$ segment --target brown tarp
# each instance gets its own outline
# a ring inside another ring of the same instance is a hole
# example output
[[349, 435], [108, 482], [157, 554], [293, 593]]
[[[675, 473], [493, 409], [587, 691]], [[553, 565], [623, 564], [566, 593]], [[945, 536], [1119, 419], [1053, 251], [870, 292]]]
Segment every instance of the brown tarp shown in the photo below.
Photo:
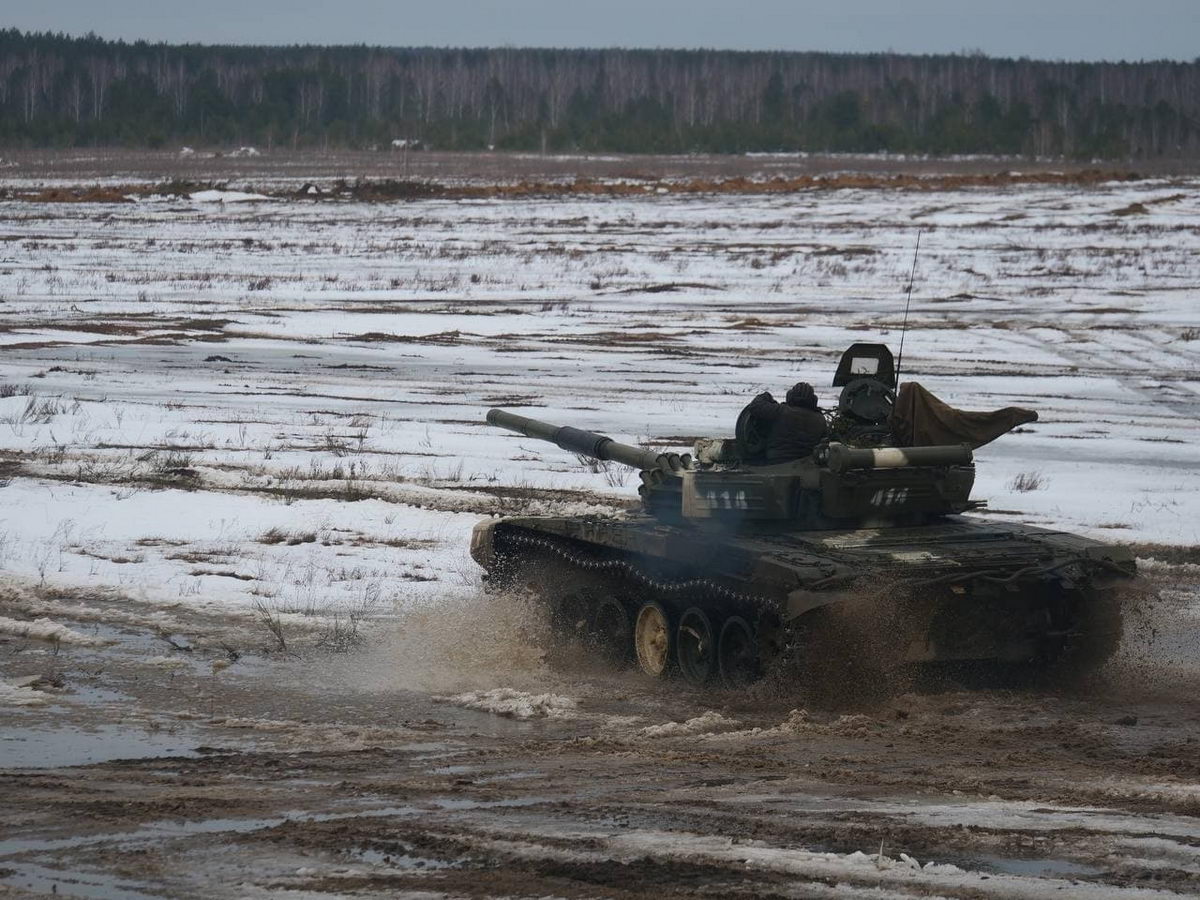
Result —
[[912, 381], [903, 383], [898, 390], [894, 407], [889, 420], [889, 425], [898, 446], [923, 446], [965, 443], [975, 448], [986, 444], [1020, 425], [1036, 421], [1039, 415], [1034, 411], [1015, 407], [1009, 407], [991, 412], [976, 412], [957, 410], [940, 400], [920, 385]]

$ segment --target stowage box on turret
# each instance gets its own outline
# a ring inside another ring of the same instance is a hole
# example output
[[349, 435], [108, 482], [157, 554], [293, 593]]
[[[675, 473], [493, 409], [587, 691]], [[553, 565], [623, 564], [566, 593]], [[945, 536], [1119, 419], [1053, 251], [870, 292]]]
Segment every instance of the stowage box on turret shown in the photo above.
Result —
[[1129, 550], [1063, 532], [960, 515], [984, 504], [969, 499], [974, 479], [973, 448], [1037, 415], [1013, 408], [992, 413], [964, 413], [944, 405], [914, 382], [897, 389], [892, 353], [883, 344], [856, 344], [844, 353], [833, 382], [842, 391], [825, 440], [806, 458], [769, 465], [763, 458], [767, 427], [748, 406], [737, 422], [736, 438], [698, 440], [692, 455], [662, 454], [569, 426], [560, 427], [493, 408], [486, 422], [549, 443], [579, 455], [624, 464], [641, 472], [642, 511], [621, 517], [516, 517], [485, 520], [475, 527], [470, 550], [494, 588], [532, 588], [550, 606], [554, 621], [615, 661], [633, 660], [651, 677], [677, 672], [697, 686], [718, 679], [730, 688], [752, 682], [776, 659], [801, 657], [819, 644], [827, 651], [849, 618], [886, 666], [929, 663], [970, 664], [1018, 675], [1036, 673], [1067, 657], [1091, 665], [1109, 656], [1119, 639], [1118, 587], [1136, 573]]

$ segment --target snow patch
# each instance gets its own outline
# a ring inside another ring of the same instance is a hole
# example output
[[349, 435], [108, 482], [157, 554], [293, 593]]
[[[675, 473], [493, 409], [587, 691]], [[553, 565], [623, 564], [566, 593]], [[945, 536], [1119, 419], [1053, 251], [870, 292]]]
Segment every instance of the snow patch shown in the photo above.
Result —
[[923, 865], [904, 852], [896, 859], [878, 853], [852, 852], [848, 854], [773, 847], [759, 841], [736, 841], [732, 839], [689, 834], [643, 831], [612, 837], [609, 845], [632, 851], [669, 855], [698, 861], [706, 858], [725, 861], [738, 860], [748, 867], [808, 876], [845, 877], [861, 876], [870, 872], [886, 873], [904, 880], [918, 876], [953, 877], [969, 874], [954, 865], [928, 862]]
[[780, 724], [768, 728], [756, 727], [744, 730], [728, 731], [704, 736], [713, 739], [734, 739], [752, 737], [780, 737], [804, 735], [816, 735], [848, 737], [866, 737], [879, 731], [879, 723], [867, 716], [859, 714], [845, 714], [830, 722], [819, 722], [805, 709], [793, 709]]
[[107, 642], [87, 636], [46, 618], [39, 618], [32, 621], [23, 621], [0, 616], [0, 634], [6, 634], [59, 643], [73, 644], [81, 646], [101, 646]]
[[189, 195], [191, 200], [199, 202], [215, 202], [226, 203], [270, 200], [268, 196], [262, 194], [242, 191], [212, 189], [195, 192]]
[[0, 681], [0, 705], [17, 706], [42, 706], [48, 702], [47, 696], [32, 685], [29, 679], [23, 679], [13, 682]]
[[484, 711], [507, 717], [521, 719], [544, 718], [573, 718], [578, 705], [573, 699], [554, 694], [533, 694], [508, 688], [498, 688], [490, 690], [469, 692], [447, 697], [435, 697], [436, 700], [466, 708]]
[[653, 738], [661, 738], [708, 734], [720, 731], [727, 731], [738, 728], [741, 723], [711, 710], [683, 722], [670, 722], [659, 725], [648, 726], [640, 730], [639, 734], [644, 737]]
[[155, 656], [144, 661], [145, 665], [163, 668], [178, 668], [185, 667], [186, 663], [179, 658], [167, 656]]

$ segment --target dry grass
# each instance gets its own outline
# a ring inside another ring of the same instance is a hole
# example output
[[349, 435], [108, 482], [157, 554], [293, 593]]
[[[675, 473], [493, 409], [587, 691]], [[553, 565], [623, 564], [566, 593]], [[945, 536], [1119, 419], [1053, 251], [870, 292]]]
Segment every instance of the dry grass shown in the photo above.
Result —
[[1008, 486], [1011, 490], [1019, 492], [1030, 492], [1041, 489], [1046, 485], [1046, 481], [1044, 477], [1040, 472], [1034, 471], [1020, 473], [1010, 480]]
[[[1129, 170], [1084, 169], [1080, 170], [932, 174], [861, 172], [785, 175], [766, 179], [757, 173], [736, 175], [643, 180], [611, 180], [607, 174], [577, 175], [569, 180], [502, 180], [498, 183], [446, 184], [431, 179], [405, 180], [382, 178], [335, 182], [333, 190], [305, 197], [317, 203], [350, 199], [368, 202], [393, 202], [399, 199], [488, 199], [577, 196], [643, 196], [653, 194], [770, 194], [849, 189], [941, 191], [968, 188], [1000, 188], [1021, 185], [1091, 185], [1105, 182], [1141, 180], [1144, 176]], [[62, 203], [129, 203], [131, 195], [182, 194], [219, 185], [178, 182], [140, 183], [122, 185], [13, 191], [11, 199], [29, 202]], [[252, 188], [258, 193], [284, 199], [295, 199], [295, 189]], [[1125, 216], [1140, 211], [1130, 207], [1113, 213]]]
[[295, 546], [307, 543], [313, 543], [317, 541], [317, 536], [315, 532], [289, 532], [272, 527], [258, 538], [259, 543], [271, 545], [280, 544], [285, 544], [289, 546]]
[[288, 653], [288, 635], [280, 611], [261, 599], [255, 599], [252, 605], [260, 623], [271, 639], [273, 649], [283, 653]]

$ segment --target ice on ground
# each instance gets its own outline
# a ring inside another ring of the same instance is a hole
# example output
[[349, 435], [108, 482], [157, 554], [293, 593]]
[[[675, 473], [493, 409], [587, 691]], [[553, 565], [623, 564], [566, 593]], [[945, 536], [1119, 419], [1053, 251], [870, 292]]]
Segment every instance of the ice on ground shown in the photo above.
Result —
[[570, 698], [550, 693], [534, 694], [507, 688], [498, 688], [490, 690], [469, 692], [453, 696], [435, 698], [441, 701], [466, 708], [479, 710], [517, 719], [550, 718], [572, 718], [576, 716], [577, 702]]
[[768, 728], [756, 727], [744, 730], [729, 730], [703, 735], [707, 738], [719, 740], [758, 737], [766, 738], [794, 736], [809, 734], [831, 735], [845, 737], [864, 737], [879, 730], [879, 723], [867, 716], [860, 714], [844, 714], [831, 721], [826, 722], [818, 721], [806, 709], [792, 709], [780, 724]]
[[0, 705], [29, 707], [44, 705], [50, 701], [46, 694], [38, 690], [33, 684], [38, 680], [26, 678], [13, 681], [0, 681]]
[[1110, 884], [1093, 884], [1073, 880], [975, 872], [950, 864], [920, 861], [902, 852], [897, 859], [879, 852], [855, 851], [847, 854], [772, 846], [760, 841], [743, 841], [690, 833], [642, 830], [612, 835], [605, 845], [627, 856], [650, 855], [697, 863], [739, 863], [747, 867], [807, 878], [832, 879], [849, 892], [857, 885], [867, 884], [880, 889], [884, 896], [909, 895], [911, 891], [970, 890], [973, 896], [991, 896], [1005, 898], [1042, 898], [1052, 891], [1062, 891], [1066, 896], [1096, 899], [1118, 897], [1158, 898], [1178, 897], [1174, 892], [1136, 887], [1121, 888]]
[[47, 618], [38, 618], [32, 621], [24, 621], [0, 616], [0, 634], [5, 634], [57, 643], [70, 644], [81, 646], [101, 646], [107, 642], [82, 634]]
[[638, 732], [641, 736], [649, 738], [662, 738], [708, 734], [736, 729], [742, 724], [715, 711], [710, 710], [683, 722], [671, 722], [644, 727]]
[[212, 189], [193, 192], [189, 195], [191, 200], [199, 202], [210, 202], [229, 203], [270, 200], [271, 198], [262, 194], [242, 191]]
[[953, 865], [928, 862], [923, 865], [905, 852], [895, 859], [880, 853], [856, 851], [848, 853], [823, 852], [774, 847], [758, 841], [738, 841], [707, 836], [666, 832], [641, 831], [613, 837], [609, 842], [625, 849], [641, 849], [657, 853], [674, 851], [678, 854], [696, 857], [738, 858], [748, 867], [759, 867], [802, 874], [820, 870], [833, 874], [839, 872], [845, 875], [861, 874], [866, 870], [897, 874], [902, 877], [917, 873], [935, 876], [953, 876], [966, 874], [963, 869]]
[[186, 667], [187, 663], [178, 657], [162, 656], [161, 655], [148, 658], [143, 661], [144, 665], [167, 669], [180, 668]]

